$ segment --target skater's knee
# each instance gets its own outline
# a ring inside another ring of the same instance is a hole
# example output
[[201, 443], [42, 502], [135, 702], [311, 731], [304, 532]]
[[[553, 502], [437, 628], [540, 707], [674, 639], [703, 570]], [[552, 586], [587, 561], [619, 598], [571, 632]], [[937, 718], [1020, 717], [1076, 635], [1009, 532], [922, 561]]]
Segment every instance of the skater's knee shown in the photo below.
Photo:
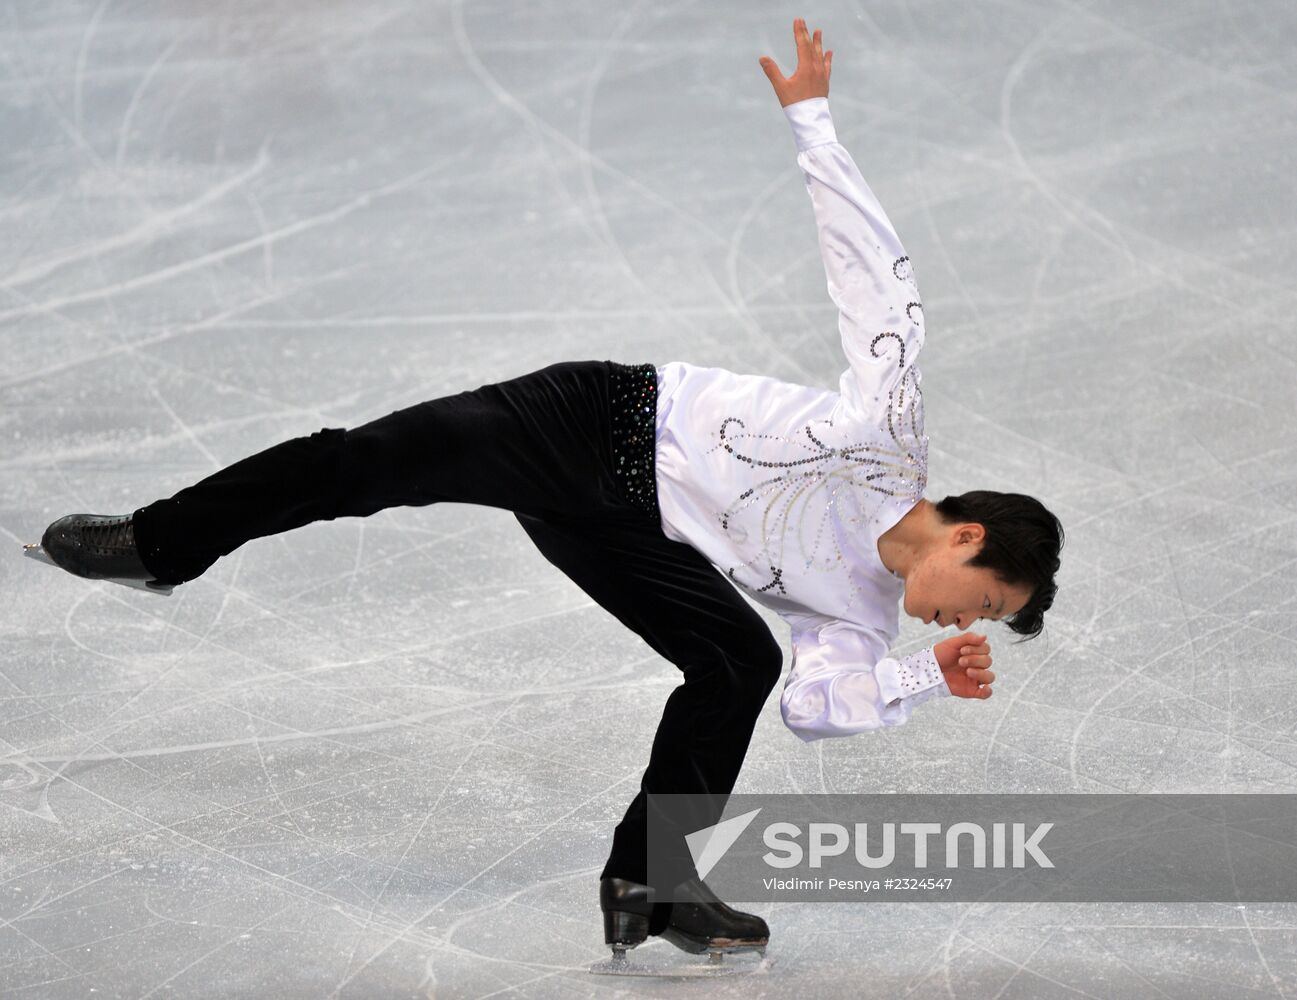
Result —
[[311, 444], [312, 458], [326, 465], [336, 466], [340, 464], [343, 450], [345, 446], [347, 430], [341, 428], [322, 428], [304, 439]]
[[783, 668], [783, 651], [781, 646], [767, 628], [754, 637], [750, 657], [752, 681], [753, 686], [763, 696], [771, 691], [782, 676]]
[[324, 428], [309, 435], [309, 440], [313, 441], [330, 456], [332, 460], [337, 461], [341, 451], [346, 444], [347, 430], [343, 428]]
[[309, 440], [315, 443], [320, 450], [321, 474], [327, 476], [325, 489], [330, 489], [334, 500], [333, 519], [339, 516], [345, 516], [351, 513], [348, 507], [348, 484], [354, 481], [355, 467], [348, 457], [352, 446], [348, 439], [348, 431], [344, 428], [323, 428], [309, 436]]
[[763, 700], [775, 686], [782, 675], [783, 663], [783, 649], [769, 630], [764, 628], [749, 632], [722, 647], [723, 655], [721, 673], [727, 686], [739, 697], [749, 695], [758, 700]]

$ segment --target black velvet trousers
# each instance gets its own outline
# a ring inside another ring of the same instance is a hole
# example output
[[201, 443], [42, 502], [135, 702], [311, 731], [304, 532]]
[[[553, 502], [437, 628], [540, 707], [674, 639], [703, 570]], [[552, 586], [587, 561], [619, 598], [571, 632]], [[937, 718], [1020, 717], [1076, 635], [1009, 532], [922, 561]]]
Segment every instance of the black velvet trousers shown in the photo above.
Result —
[[[657, 517], [623, 497], [613, 473], [609, 361], [561, 362], [519, 377], [400, 409], [354, 429], [328, 428], [274, 445], [134, 512], [136, 537], [145, 566], [159, 579], [177, 584], [194, 578], [247, 541], [322, 520], [367, 516], [385, 508], [450, 502], [485, 505], [512, 511], [544, 557], [684, 674], [665, 704], [638, 792], [618, 826], [603, 874], [647, 883], [646, 793], [711, 793], [719, 809], [735, 784], [759, 712], [782, 672], [782, 649], [765, 624], [729, 581], [692, 546], [669, 540]], [[649, 709], [626, 701], [616, 709], [633, 719]]]

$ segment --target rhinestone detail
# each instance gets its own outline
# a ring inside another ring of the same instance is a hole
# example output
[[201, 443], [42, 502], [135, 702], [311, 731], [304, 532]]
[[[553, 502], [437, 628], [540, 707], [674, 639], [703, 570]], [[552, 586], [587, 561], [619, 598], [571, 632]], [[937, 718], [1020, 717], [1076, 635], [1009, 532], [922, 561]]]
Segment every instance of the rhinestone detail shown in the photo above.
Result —
[[[831, 446], [813, 426], [819, 422], [832, 429], [833, 420], [804, 424], [797, 437], [747, 432], [744, 419], [736, 415], [724, 417], [715, 435], [718, 442], [707, 454], [723, 447], [734, 459], [755, 468], [780, 470], [755, 482], [726, 509], [715, 513], [722, 529], [740, 542], [747, 541], [747, 531], [731, 522], [742, 510], [764, 502], [760, 527], [761, 548], [752, 559], [725, 569], [730, 580], [756, 594], [774, 591], [781, 597], [789, 596], [783, 579], [785, 562], [799, 563], [806, 570], [841, 571], [847, 561], [835, 536], [834, 520], [840, 520], [846, 528], [862, 528], [868, 511], [876, 521], [881, 507], [869, 500], [886, 496], [914, 501], [922, 497], [927, 483], [927, 453], [920, 371], [906, 355], [904, 338], [890, 329], [876, 334], [869, 343], [869, 353], [880, 361], [895, 344], [897, 378], [888, 392], [885, 429], [890, 442], [864, 441]], [[793, 509], [810, 491], [824, 489], [829, 495], [808, 553], [802, 520]], [[780, 454], [805, 456], [776, 461], [763, 460], [745, 451], [762, 438], [782, 442]], [[918, 293], [913, 265], [908, 256], [900, 256], [891, 264], [894, 277], [914, 293]], [[923, 325], [922, 302], [910, 299], [903, 310], [910, 324]], [[791, 527], [802, 550], [801, 559], [785, 551], [785, 539]], [[846, 613], [863, 593], [851, 573], [851, 595], [839, 613]], [[818, 556], [827, 529], [835, 552]], [[750, 581], [738, 578], [741, 571]]]
[[657, 375], [655, 366], [650, 363], [627, 365], [611, 362], [609, 387], [612, 440], [612, 459], [615, 482], [620, 495], [635, 507], [655, 517], [660, 516], [657, 497], [655, 467]]

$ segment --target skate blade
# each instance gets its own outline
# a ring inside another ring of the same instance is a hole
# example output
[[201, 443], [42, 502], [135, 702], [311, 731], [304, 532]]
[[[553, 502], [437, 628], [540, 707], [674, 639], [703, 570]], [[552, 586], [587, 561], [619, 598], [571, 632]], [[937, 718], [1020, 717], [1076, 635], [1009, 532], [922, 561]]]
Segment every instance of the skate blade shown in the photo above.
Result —
[[712, 957], [682, 961], [666, 959], [651, 962], [636, 960], [611, 958], [591, 964], [589, 973], [603, 975], [651, 977], [660, 978], [710, 978], [758, 974], [768, 971], [773, 967], [773, 959], [763, 958], [756, 962], [732, 961], [722, 961]]
[[[105, 582], [109, 582], [163, 596], [171, 596], [174, 586], [150, 581], [120, 578], [103, 578]], [[62, 570], [43, 549], [39, 543], [23, 545], [24, 555]]]

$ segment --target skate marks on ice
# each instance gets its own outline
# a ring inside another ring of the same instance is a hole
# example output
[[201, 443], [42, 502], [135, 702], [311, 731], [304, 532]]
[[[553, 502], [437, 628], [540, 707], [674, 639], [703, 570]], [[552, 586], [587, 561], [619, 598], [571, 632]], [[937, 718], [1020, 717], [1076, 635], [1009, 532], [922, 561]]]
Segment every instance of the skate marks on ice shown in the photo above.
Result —
[[[722, 949], [709, 949], [706, 960], [691, 954], [641, 952], [633, 959], [628, 958], [624, 949], [614, 949], [613, 956], [590, 965], [589, 972], [598, 975], [668, 978], [708, 978], [757, 975], [769, 972], [775, 964], [774, 958], [766, 958], [764, 948], [758, 951], [758, 956], [740, 956], [735, 960], [736, 953], [729, 953]], [[732, 954], [729, 961], [724, 960], [724, 954]]]
[[[144, 591], [162, 596], [171, 596], [174, 586], [150, 581], [124, 578], [106, 577], [101, 579], [113, 583]], [[23, 551], [24, 555], [51, 566], [65, 572], [45, 551], [39, 543], [23, 544]]]

